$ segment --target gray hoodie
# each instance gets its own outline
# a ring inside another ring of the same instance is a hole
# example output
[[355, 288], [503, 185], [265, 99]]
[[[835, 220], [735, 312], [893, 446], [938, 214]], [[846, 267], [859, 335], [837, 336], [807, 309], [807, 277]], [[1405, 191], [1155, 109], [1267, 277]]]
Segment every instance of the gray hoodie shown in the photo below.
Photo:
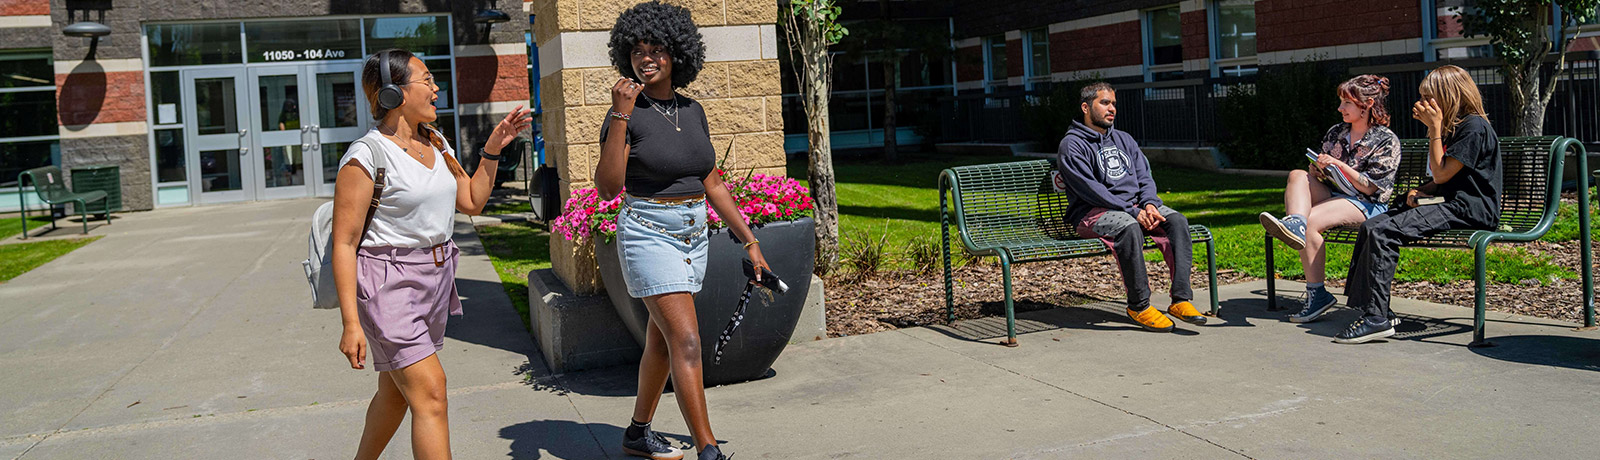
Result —
[[1104, 208], [1123, 211], [1137, 218], [1145, 204], [1162, 206], [1145, 157], [1135, 141], [1126, 133], [1111, 127], [1104, 135], [1075, 120], [1058, 147], [1058, 169], [1067, 185], [1070, 202], [1066, 217], [1069, 223], [1077, 223], [1093, 208]]

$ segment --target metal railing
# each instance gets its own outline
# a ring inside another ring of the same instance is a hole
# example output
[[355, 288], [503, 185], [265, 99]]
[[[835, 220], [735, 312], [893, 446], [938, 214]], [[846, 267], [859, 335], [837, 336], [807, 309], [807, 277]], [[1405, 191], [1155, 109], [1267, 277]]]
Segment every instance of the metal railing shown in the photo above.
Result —
[[[1229, 136], [1225, 125], [1218, 121], [1218, 109], [1231, 86], [1253, 85], [1255, 77], [1216, 79], [1192, 79], [1163, 82], [1116, 85], [1118, 98], [1117, 128], [1130, 133], [1144, 145], [1192, 146], [1218, 145]], [[1003, 90], [987, 94], [965, 94], [938, 98], [941, 131], [938, 142], [1025, 142], [1039, 137], [1031, 128], [1026, 109], [1051, 93], [1047, 90]], [[1572, 137], [1590, 145], [1600, 143], [1600, 70], [1600, 53], [1569, 54], [1569, 71], [1558, 84], [1545, 113], [1544, 133]], [[1425, 62], [1350, 68], [1350, 74], [1378, 74], [1389, 78], [1391, 91], [1388, 102], [1392, 118], [1391, 128], [1402, 138], [1425, 138], [1425, 127], [1410, 118], [1410, 105], [1418, 99], [1418, 86], [1429, 71], [1445, 63]], [[1450, 61], [1468, 70], [1478, 84], [1489, 118], [1501, 136], [1513, 136], [1510, 92], [1492, 59]], [[1547, 66], [1541, 80], [1547, 83], [1553, 72]], [[1080, 117], [1072, 110], [1057, 116]]]

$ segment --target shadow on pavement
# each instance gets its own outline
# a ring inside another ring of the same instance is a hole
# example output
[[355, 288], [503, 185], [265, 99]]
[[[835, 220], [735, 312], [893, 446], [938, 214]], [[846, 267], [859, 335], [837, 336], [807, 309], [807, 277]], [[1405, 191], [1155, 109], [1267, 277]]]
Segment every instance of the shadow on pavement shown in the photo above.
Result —
[[1511, 336], [1487, 337], [1496, 346], [1479, 348], [1469, 348], [1472, 352], [1489, 358], [1518, 363], [1594, 371], [1600, 371], [1600, 337], [1591, 338], [1545, 335], [1515, 335]]

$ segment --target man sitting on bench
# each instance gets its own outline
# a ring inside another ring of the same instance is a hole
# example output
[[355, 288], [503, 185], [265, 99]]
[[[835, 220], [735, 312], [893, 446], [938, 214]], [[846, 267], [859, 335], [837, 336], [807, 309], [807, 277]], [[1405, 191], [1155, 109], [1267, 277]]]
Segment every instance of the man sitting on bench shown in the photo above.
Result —
[[1058, 168], [1066, 183], [1070, 204], [1066, 214], [1067, 222], [1074, 224], [1080, 236], [1100, 239], [1110, 246], [1119, 265], [1127, 297], [1127, 315], [1147, 330], [1162, 332], [1172, 331], [1174, 323], [1159, 311], [1149, 306], [1151, 292], [1142, 253], [1146, 236], [1150, 236], [1162, 253], [1172, 277], [1171, 297], [1174, 302], [1166, 313], [1193, 324], [1203, 324], [1207, 321], [1190, 302], [1193, 298], [1190, 280], [1193, 253], [1187, 220], [1183, 215], [1164, 205], [1159, 197], [1144, 155], [1130, 135], [1113, 128], [1116, 112], [1116, 93], [1108, 83], [1098, 82], [1085, 87], [1080, 94], [1084, 119], [1074, 121], [1058, 148]]

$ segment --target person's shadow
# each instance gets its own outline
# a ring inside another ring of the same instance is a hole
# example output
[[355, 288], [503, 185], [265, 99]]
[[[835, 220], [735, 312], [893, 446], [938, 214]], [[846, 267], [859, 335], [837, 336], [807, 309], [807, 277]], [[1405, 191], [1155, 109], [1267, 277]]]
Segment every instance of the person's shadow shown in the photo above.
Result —
[[[540, 452], [547, 452], [555, 458], [568, 459], [591, 459], [632, 458], [620, 451], [624, 428], [619, 426], [601, 423], [582, 423], [565, 420], [534, 420], [501, 428], [499, 438], [512, 440], [509, 458], [516, 460], [528, 460], [544, 458]], [[691, 446], [692, 438], [687, 434], [658, 431], [677, 447], [683, 449], [686, 457], [694, 455], [695, 451]]]

